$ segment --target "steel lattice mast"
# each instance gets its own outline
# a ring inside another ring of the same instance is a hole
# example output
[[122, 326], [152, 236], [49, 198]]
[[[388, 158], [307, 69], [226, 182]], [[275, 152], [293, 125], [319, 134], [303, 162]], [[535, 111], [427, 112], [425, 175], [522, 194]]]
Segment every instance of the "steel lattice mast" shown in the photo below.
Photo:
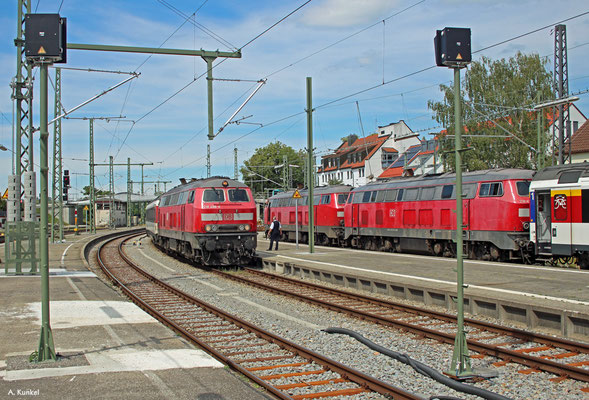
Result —
[[[51, 239], [54, 244], [56, 241], [56, 236], [59, 235], [59, 242], [64, 241], [63, 210], [63, 190], [62, 167], [62, 147], [61, 124], [61, 119], [57, 119], [54, 123], [53, 158], [52, 191], [52, 209], [51, 232]], [[61, 100], [61, 68], [55, 68], [55, 99], [54, 116], [61, 115], [62, 111]], [[56, 227], [56, 220], [59, 220], [59, 228]]]
[[[566, 36], [566, 25], [555, 25], [554, 64], [554, 90], [556, 99], [562, 99], [568, 97], [569, 90], [568, 79], [568, 62]], [[571, 153], [570, 136], [570, 120], [569, 105], [561, 104], [553, 108], [553, 144], [555, 148], [558, 139], [558, 165], [564, 164], [567, 160], [571, 163], [570, 151]], [[568, 149], [564, 146], [568, 142]]]

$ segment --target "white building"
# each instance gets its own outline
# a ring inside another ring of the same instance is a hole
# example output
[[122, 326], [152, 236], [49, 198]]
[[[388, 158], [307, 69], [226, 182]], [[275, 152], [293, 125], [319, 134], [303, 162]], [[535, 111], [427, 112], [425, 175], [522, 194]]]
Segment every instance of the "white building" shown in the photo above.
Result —
[[421, 143], [416, 133], [412, 132], [403, 120], [384, 126], [378, 126], [378, 132], [364, 138], [359, 138], [355, 135], [350, 135], [347, 141], [343, 142], [333, 153], [322, 157], [321, 164], [317, 173], [319, 186], [328, 185], [330, 181], [338, 180], [345, 184], [357, 187], [373, 181], [383, 173], [394, 161], [398, 159], [398, 155], [403, 153], [410, 147]]

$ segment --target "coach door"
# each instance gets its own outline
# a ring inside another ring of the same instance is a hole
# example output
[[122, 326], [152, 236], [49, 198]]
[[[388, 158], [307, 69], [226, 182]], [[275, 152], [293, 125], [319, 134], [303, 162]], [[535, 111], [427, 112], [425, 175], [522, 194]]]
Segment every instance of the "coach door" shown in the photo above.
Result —
[[551, 224], [552, 220], [551, 211], [552, 210], [551, 203], [551, 198], [550, 191], [536, 191], [536, 205], [535, 209], [536, 229], [536, 245], [538, 254], [548, 253], [552, 253], [552, 241]]
[[557, 189], [551, 190], [552, 206], [552, 221], [551, 225], [552, 241], [552, 253], [555, 255], [559, 255], [568, 256], [572, 255], [571, 212], [571, 189]]

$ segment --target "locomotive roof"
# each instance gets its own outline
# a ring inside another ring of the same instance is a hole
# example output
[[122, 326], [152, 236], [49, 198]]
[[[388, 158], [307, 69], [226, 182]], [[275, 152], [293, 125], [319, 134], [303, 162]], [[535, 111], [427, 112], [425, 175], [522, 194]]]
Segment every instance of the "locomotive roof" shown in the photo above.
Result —
[[534, 177], [533, 181], [555, 180], [559, 179], [563, 172], [580, 171], [580, 177], [589, 177], [589, 162], [582, 162], [584, 163], [579, 163], [560, 165], [547, 167], [543, 169], [538, 171]]
[[[314, 195], [317, 195], [333, 193], [346, 193], [353, 189], [350, 185], [333, 185], [331, 186], [320, 186], [313, 189]], [[282, 192], [270, 197], [272, 198], [270, 199], [289, 198], [293, 197], [294, 191], [291, 190], [292, 191]], [[302, 189], [298, 192], [303, 196], [308, 196], [308, 189]]]
[[[416, 177], [396, 179], [383, 182], [376, 182], [367, 184], [354, 189], [353, 191], [363, 191], [375, 189], [375, 188], [382, 189], [402, 187], [415, 187], [446, 184], [453, 184], [456, 180], [456, 173], [442, 173], [444, 174], [427, 175]], [[463, 183], [467, 183], [483, 181], [503, 180], [510, 179], [530, 179], [534, 176], [534, 171], [525, 169], [491, 169], [468, 172], [463, 172], [462, 177]]]
[[223, 187], [222, 182], [226, 181], [230, 184], [227, 186], [232, 187], [247, 188], [248, 186], [243, 183], [236, 180], [231, 179], [227, 177], [216, 176], [208, 178], [198, 179], [177, 186], [171, 189], [167, 192], [162, 195], [162, 196], [191, 189], [205, 187], [213, 187], [218, 188]]

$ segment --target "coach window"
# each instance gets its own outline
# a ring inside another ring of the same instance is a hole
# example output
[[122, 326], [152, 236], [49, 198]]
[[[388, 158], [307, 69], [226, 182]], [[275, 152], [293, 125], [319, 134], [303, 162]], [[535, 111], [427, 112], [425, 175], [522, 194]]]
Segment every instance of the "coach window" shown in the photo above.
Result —
[[443, 199], [449, 199], [454, 198], [454, 191], [455, 185], [445, 185], [444, 187], [443, 185], [441, 197]]
[[520, 182], [516, 182], [516, 186], [517, 190], [519, 196], [526, 197], [530, 196], [529, 195], [529, 191], [530, 181], [518, 181]]
[[345, 204], [348, 197], [348, 194], [343, 194], [341, 193], [337, 195], [337, 202], [340, 206], [341, 205]]
[[237, 188], [235, 189], [229, 189], [228, 191], [229, 201], [234, 202], [247, 202], [249, 201], [249, 197], [247, 192], [245, 189]]
[[195, 192], [194, 190], [190, 192], [187, 202], [188, 203], [192, 204], [194, 201], [195, 196]]
[[225, 200], [224, 194], [223, 190], [215, 189], [206, 189], [203, 194], [203, 201], [206, 202], [221, 202]]
[[482, 183], [479, 190], [479, 196], [482, 197], [498, 197], [503, 196], [503, 186], [501, 182], [495, 182], [493, 183]]
[[559, 184], [570, 183], [577, 183], [581, 174], [582, 171], [564, 171], [560, 176], [558, 182]]

